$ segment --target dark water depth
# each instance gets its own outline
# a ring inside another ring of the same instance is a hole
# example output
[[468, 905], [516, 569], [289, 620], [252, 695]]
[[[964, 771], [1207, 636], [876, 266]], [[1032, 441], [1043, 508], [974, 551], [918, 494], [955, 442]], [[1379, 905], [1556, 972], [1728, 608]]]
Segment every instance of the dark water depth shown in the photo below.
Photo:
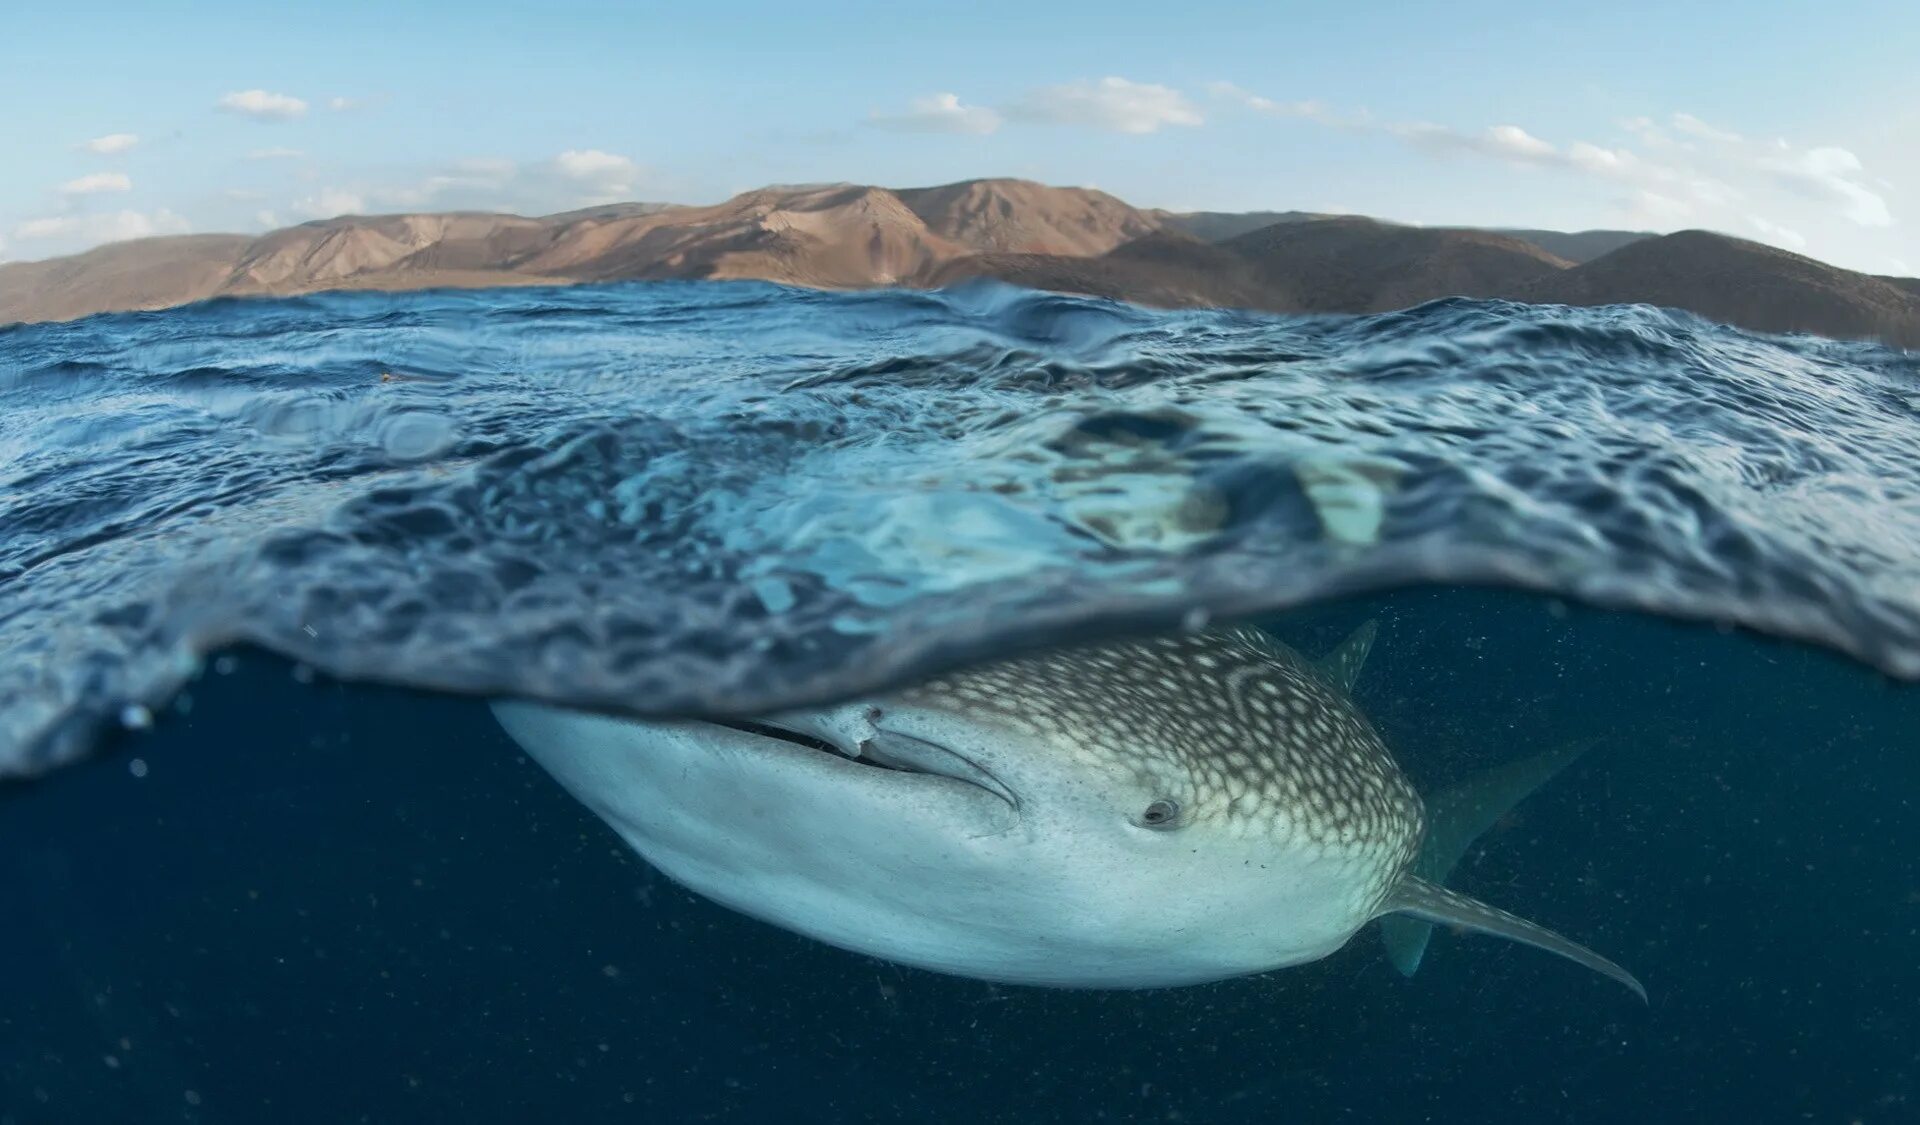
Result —
[[0, 1119], [15, 1122], [699, 1121], [1154, 1122], [1391, 1121], [1908, 1122], [1920, 1107], [1920, 857], [1911, 745], [1920, 697], [1822, 652], [1510, 595], [1423, 592], [1328, 608], [1280, 630], [1310, 651], [1375, 616], [1383, 631], [1357, 697], [1423, 790], [1572, 737], [1602, 742], [1482, 841], [1450, 882], [1594, 944], [1647, 981], [1651, 1005], [1561, 960], [1492, 939], [1442, 936], [1414, 981], [1394, 974], [1371, 927], [1326, 962], [1210, 986], [1130, 994], [1007, 988], [906, 970], [834, 950], [695, 899], [647, 868], [511, 745], [478, 702], [302, 680], [286, 662], [249, 652], [191, 689], [192, 708], [0, 802], [0, 894], [14, 906], [0, 945]]

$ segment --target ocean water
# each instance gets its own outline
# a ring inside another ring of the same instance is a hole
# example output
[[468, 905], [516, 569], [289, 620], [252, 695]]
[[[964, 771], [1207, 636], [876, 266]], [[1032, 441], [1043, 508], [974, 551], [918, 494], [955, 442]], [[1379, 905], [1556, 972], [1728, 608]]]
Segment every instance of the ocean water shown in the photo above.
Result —
[[[1915, 1121], [1920, 1111], [1920, 468], [1920, 356], [1865, 344], [1755, 336], [1652, 308], [1571, 309], [1455, 300], [1364, 319], [1157, 311], [983, 284], [950, 291], [825, 294], [739, 282], [235, 300], [0, 333], [0, 1122], [693, 1121]], [[1318, 964], [1188, 989], [1088, 993], [991, 986], [858, 958], [733, 914], [668, 884], [516, 751], [481, 702], [501, 693], [644, 715], [729, 715], [831, 700], [1035, 645], [1249, 619], [1314, 652], [1369, 618], [1382, 628], [1356, 699], [1422, 789], [1575, 737], [1599, 744], [1483, 839], [1449, 882], [1569, 934], [1635, 970], [1652, 1003], [1544, 954], [1488, 939], [1443, 935], [1412, 981], [1392, 972], [1371, 929]]]

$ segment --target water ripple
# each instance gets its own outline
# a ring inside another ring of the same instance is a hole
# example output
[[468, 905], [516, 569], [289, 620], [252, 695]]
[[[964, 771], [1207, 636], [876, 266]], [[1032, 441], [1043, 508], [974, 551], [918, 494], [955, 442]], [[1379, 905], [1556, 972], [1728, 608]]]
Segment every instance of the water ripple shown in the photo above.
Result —
[[1646, 306], [1575, 309], [1456, 299], [1361, 319], [1162, 311], [986, 284], [930, 292], [815, 293], [756, 283], [655, 284], [216, 301], [183, 309], [0, 330], [0, 747], [0, 773], [32, 770], [79, 754], [128, 703], [158, 706], [220, 645], [255, 642], [345, 677], [661, 714], [757, 711], [849, 694], [1025, 645], [1271, 610], [1357, 591], [1420, 583], [1497, 583], [1831, 645], [1900, 678], [1920, 676], [1920, 356], [1858, 343], [1751, 335]]

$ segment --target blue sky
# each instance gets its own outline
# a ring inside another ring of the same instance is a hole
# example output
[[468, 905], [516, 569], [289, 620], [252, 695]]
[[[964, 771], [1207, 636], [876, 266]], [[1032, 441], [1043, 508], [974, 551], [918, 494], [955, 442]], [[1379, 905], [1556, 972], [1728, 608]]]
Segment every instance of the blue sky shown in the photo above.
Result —
[[254, 231], [333, 214], [466, 207], [540, 213], [619, 198], [705, 203], [760, 184], [843, 180], [912, 187], [994, 174], [1101, 187], [1137, 205], [1193, 209], [1340, 209], [1426, 224], [1721, 229], [1873, 272], [1920, 273], [1920, 10], [1913, 0], [1709, 3], [1212, 3], [830, 3], [628, 4], [336, 3], [276, 9], [254, 3], [25, 5], [9, 15], [0, 59], [0, 258], [35, 259], [122, 237], [177, 231]]

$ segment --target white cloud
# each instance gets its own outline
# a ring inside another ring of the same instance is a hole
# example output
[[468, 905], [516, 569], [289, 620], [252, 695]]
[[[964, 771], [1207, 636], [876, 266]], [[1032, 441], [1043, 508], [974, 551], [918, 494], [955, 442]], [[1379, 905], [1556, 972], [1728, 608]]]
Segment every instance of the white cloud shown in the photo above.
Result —
[[1745, 220], [1751, 227], [1760, 232], [1765, 240], [1779, 246], [1797, 250], [1805, 247], [1807, 240], [1802, 234], [1794, 230], [1774, 223], [1760, 216], [1748, 215]]
[[1533, 136], [1518, 126], [1507, 124], [1491, 126], [1483, 135], [1483, 142], [1492, 152], [1524, 160], [1536, 160], [1557, 157], [1558, 151], [1553, 145]]
[[[464, 189], [475, 192], [497, 191], [504, 186], [510, 175], [475, 173], [434, 174], [412, 184], [374, 188], [366, 196], [381, 206], [417, 208], [425, 207], [444, 196]], [[627, 185], [620, 183], [612, 186], [624, 191]]]
[[294, 202], [290, 207], [295, 213], [316, 219], [332, 218], [343, 215], [365, 213], [367, 209], [364, 196], [352, 191], [329, 187]]
[[1695, 146], [1676, 139], [1664, 128], [1647, 117], [1642, 116], [1625, 119], [1617, 123], [1622, 130], [1634, 135], [1639, 141], [1650, 149], [1673, 150], [1690, 150]]
[[299, 98], [258, 89], [226, 93], [217, 101], [217, 108], [264, 120], [290, 120], [306, 115], [309, 103]]
[[139, 138], [135, 133], [114, 133], [90, 139], [79, 146], [95, 154], [110, 155], [126, 152], [138, 144]]
[[278, 228], [281, 224], [275, 212], [263, 209], [255, 213], [255, 221], [262, 227], [270, 230]]
[[1610, 149], [1582, 141], [1569, 146], [1567, 153], [1568, 161], [1574, 166], [1599, 175], [1628, 175], [1638, 162], [1634, 154], [1625, 150]]
[[1625, 201], [1617, 205], [1630, 226], [1666, 227], [1685, 221], [1694, 215], [1695, 207], [1691, 203], [1655, 191], [1643, 189], [1635, 192]]
[[1496, 157], [1523, 164], [1542, 165], [1565, 163], [1568, 159], [1555, 146], [1512, 124], [1494, 125], [1478, 133], [1463, 133], [1445, 126], [1428, 123], [1386, 125], [1386, 131], [1421, 146], [1441, 150], [1457, 150]]
[[579, 180], [602, 180], [614, 177], [629, 177], [638, 169], [633, 161], [626, 157], [595, 149], [564, 151], [554, 158], [554, 165], [564, 176]]
[[[1894, 276], [1906, 276], [1915, 273], [1914, 269], [1906, 260], [1896, 257], [1892, 257], [1887, 260], [1888, 267]], [[0, 242], [0, 249], [4, 249], [4, 244]]]
[[1462, 152], [1494, 157], [1521, 164], [1538, 165], [1562, 164], [1570, 159], [1552, 145], [1513, 125], [1496, 125], [1477, 133], [1465, 133], [1447, 126], [1425, 122], [1384, 124], [1382, 130], [1407, 142], [1437, 152]]
[[1777, 244], [1797, 248], [1852, 239], [1846, 229], [1889, 227], [1895, 222], [1886, 182], [1868, 172], [1852, 150], [1829, 145], [1800, 148], [1784, 139], [1759, 141], [1685, 113], [1672, 113], [1664, 125], [1646, 117], [1628, 117], [1616, 123], [1633, 140], [1627, 145], [1608, 146], [1583, 139], [1559, 146], [1514, 124], [1499, 124], [1476, 132], [1433, 123], [1375, 121], [1364, 115], [1343, 115], [1312, 102], [1279, 103], [1227, 83], [1213, 83], [1211, 93], [1261, 112], [1303, 118], [1351, 132], [1388, 136], [1432, 152], [1470, 155], [1563, 172], [1623, 186], [1627, 193], [1614, 199], [1621, 216], [1630, 223], [1666, 226], [1682, 221], [1726, 229], [1755, 229]]
[[1671, 124], [1676, 131], [1715, 142], [1733, 144], [1741, 143], [1744, 139], [1740, 134], [1715, 128], [1698, 118], [1686, 113], [1675, 112], [1671, 117]]
[[873, 114], [868, 121], [876, 126], [900, 131], [984, 135], [992, 133], [999, 129], [1003, 121], [1001, 114], [991, 108], [963, 105], [956, 93], [944, 92], [925, 97], [913, 99], [906, 113], [891, 115]]
[[1319, 100], [1306, 100], [1282, 102], [1259, 95], [1226, 81], [1216, 81], [1208, 84], [1208, 93], [1217, 99], [1235, 102], [1249, 109], [1273, 116], [1306, 119], [1337, 126], [1359, 125], [1365, 121], [1365, 113], [1349, 119], [1339, 116]]
[[1864, 177], [1861, 162], [1851, 150], [1835, 147], [1820, 147], [1766, 161], [1765, 166], [1790, 190], [1814, 199], [1839, 204], [1846, 218], [1861, 226], [1885, 227], [1893, 224], [1892, 216], [1884, 198], [1861, 182]]
[[[557, 179], [571, 188], [573, 195], [567, 206], [597, 205], [633, 198], [635, 181], [641, 176], [641, 168], [631, 158], [595, 149], [563, 151], [547, 165], [544, 177], [538, 173], [526, 178], [529, 191], [535, 191], [543, 178], [550, 181]], [[472, 185], [448, 183], [447, 187]]]
[[348, 214], [465, 210], [541, 214], [633, 199], [636, 187], [647, 182], [648, 171], [629, 158], [599, 150], [569, 150], [550, 159], [524, 164], [497, 157], [476, 157], [454, 161], [437, 169], [423, 167], [414, 179], [391, 181], [336, 181], [272, 209], [284, 221], [335, 217]]
[[287, 159], [300, 159], [306, 157], [304, 151], [292, 148], [276, 146], [251, 150], [247, 154], [246, 159], [256, 161], [265, 161]]
[[338, 112], [356, 108], [362, 103], [345, 97], [335, 96], [328, 100], [327, 105], [330, 110]]
[[69, 196], [131, 191], [132, 183], [127, 174], [115, 172], [100, 172], [87, 174], [62, 184], [59, 189], [61, 194]]
[[66, 239], [86, 244], [93, 244], [166, 234], [186, 233], [190, 228], [185, 219], [165, 208], [149, 213], [127, 210], [94, 214], [59, 216], [25, 221], [14, 228], [12, 236], [20, 241]]
[[1200, 112], [1178, 91], [1164, 85], [1137, 83], [1111, 75], [1096, 82], [1083, 81], [1035, 89], [1003, 111], [1008, 118], [1056, 124], [1079, 125], [1131, 134], [1148, 134], [1167, 126], [1196, 126], [1204, 123]]

